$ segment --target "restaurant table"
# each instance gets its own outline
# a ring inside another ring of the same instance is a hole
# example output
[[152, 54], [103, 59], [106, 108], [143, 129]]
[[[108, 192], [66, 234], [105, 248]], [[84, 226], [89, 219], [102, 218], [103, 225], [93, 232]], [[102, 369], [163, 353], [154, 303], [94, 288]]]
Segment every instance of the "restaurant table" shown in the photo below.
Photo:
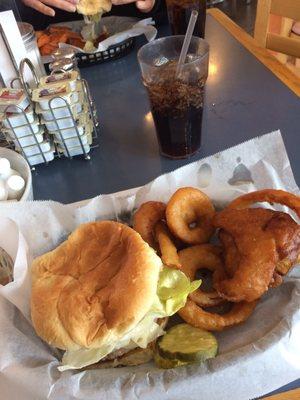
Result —
[[[162, 174], [265, 133], [280, 129], [287, 149], [296, 180], [300, 184], [300, 84], [295, 77], [264, 50], [257, 48], [252, 39], [223, 14], [216, 10], [210, 10], [207, 20], [206, 38], [210, 45], [210, 74], [207, 82], [202, 131], [202, 147], [197, 154], [186, 160], [171, 160], [160, 156], [154, 127], [146, 92], [142, 84], [136, 53], [145, 40], [141, 38], [136, 39], [135, 50], [125, 57], [115, 61], [93, 66], [82, 70], [83, 77], [87, 79], [97, 107], [100, 121], [99, 140], [99, 147], [92, 150], [90, 162], [78, 157], [71, 159], [58, 159], [46, 165], [39, 165], [33, 173], [34, 198], [38, 200], [45, 200], [49, 199], [65, 203], [77, 202], [102, 194], [111, 193], [143, 185]], [[281, 391], [300, 387], [300, 380], [281, 389]], [[160, 35], [166, 34], [168, 28], [164, 27], [160, 30]], [[295, 393], [297, 397], [286, 397], [290, 400], [300, 398], [300, 394]]]
[[[211, 14], [207, 19], [206, 37], [210, 45], [210, 74], [206, 87], [202, 134], [202, 147], [196, 155], [186, 160], [170, 160], [160, 156], [146, 92], [142, 84], [135, 51], [118, 60], [82, 69], [82, 74], [88, 81], [97, 107], [100, 120], [99, 147], [91, 152], [91, 160], [87, 161], [80, 157], [69, 159], [57, 159], [46, 165], [38, 165], [33, 176], [34, 199], [51, 199], [66, 203], [75, 202], [102, 194], [110, 193], [146, 184], [159, 175], [252, 138], [280, 128], [297, 182], [300, 183], [300, 163], [299, 159], [300, 139], [300, 98], [280, 80], [239, 42]], [[136, 49], [144, 43], [144, 39], [137, 39]], [[243, 31], [237, 33], [237, 37], [241, 36]]]

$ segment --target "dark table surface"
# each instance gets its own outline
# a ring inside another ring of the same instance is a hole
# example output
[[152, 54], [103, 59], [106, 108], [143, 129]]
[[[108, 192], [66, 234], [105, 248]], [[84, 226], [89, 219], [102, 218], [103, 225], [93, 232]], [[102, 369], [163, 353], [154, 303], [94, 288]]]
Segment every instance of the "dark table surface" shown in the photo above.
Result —
[[[135, 50], [123, 59], [87, 68], [81, 74], [87, 79], [98, 110], [101, 123], [99, 142], [100, 146], [92, 151], [90, 162], [80, 158], [55, 160], [48, 165], [39, 165], [33, 175], [34, 198], [42, 200], [50, 199], [66, 203], [75, 202], [101, 194], [110, 193], [142, 185], [163, 173], [173, 170], [188, 163], [230, 147], [257, 136], [279, 129], [282, 133], [297, 183], [300, 183], [300, 163], [299, 159], [300, 139], [300, 99], [294, 94], [210, 16], [208, 16], [206, 37], [210, 45], [210, 61], [214, 65], [206, 86], [206, 99], [204, 109], [201, 150], [194, 156], [187, 160], [173, 161], [160, 156], [146, 92], [142, 84]], [[286, 390], [300, 386], [300, 379], [280, 390]], [[144, 39], [137, 39], [136, 50], [144, 43]]]
[[[101, 123], [99, 140], [100, 146], [91, 152], [91, 160], [87, 161], [81, 158], [55, 160], [48, 165], [39, 165], [33, 175], [34, 199], [50, 199], [66, 203], [73, 202], [142, 185], [163, 173], [173, 170], [188, 163], [235, 145], [252, 138], [278, 129], [282, 132], [296, 180], [300, 183], [300, 164], [299, 160], [300, 138], [300, 99], [292, 92], [238, 42], [217, 22], [208, 15], [206, 37], [210, 44], [210, 60], [214, 67], [206, 86], [206, 99], [204, 109], [201, 150], [190, 159], [174, 161], [160, 156], [146, 92], [142, 84], [135, 51], [122, 59], [82, 70], [82, 74], [88, 81], [97, 106]], [[136, 49], [145, 41], [141, 39], [137, 41]]]

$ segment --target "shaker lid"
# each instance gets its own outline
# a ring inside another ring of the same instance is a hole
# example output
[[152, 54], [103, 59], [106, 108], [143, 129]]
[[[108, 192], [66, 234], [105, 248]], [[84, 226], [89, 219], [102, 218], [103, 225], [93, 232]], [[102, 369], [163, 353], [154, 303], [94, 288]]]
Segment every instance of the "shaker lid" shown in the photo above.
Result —
[[31, 40], [34, 35], [34, 29], [32, 25], [28, 23], [24, 22], [18, 22], [18, 26], [24, 43], [25, 43], [30, 40]]

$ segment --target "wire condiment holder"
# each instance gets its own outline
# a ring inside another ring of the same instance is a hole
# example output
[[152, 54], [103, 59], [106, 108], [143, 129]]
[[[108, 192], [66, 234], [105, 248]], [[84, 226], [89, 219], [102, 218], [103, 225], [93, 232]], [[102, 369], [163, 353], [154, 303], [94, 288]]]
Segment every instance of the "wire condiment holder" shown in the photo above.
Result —
[[[62, 158], [62, 149], [64, 156], [71, 159], [76, 155], [82, 154], [86, 160], [91, 160], [90, 150], [99, 146], [98, 141], [98, 135], [97, 131], [99, 126], [96, 109], [86, 80], [81, 78], [79, 73], [76, 83], [76, 90], [82, 92], [81, 111], [77, 112], [76, 117], [72, 111], [71, 106], [67, 100], [61, 96], [58, 95], [49, 99], [47, 112], [52, 116], [51, 123], [55, 125], [55, 131], [49, 131], [46, 126], [47, 124], [36, 112], [36, 107], [32, 97], [33, 88], [25, 81], [25, 67], [27, 66], [31, 72], [36, 89], [41, 84], [32, 63], [29, 59], [23, 59], [20, 64], [19, 72], [19, 76], [11, 81], [10, 87], [15, 89], [17, 83], [22, 87], [27, 96], [34, 115], [34, 121], [38, 121], [39, 126], [41, 127], [43, 139], [41, 144], [38, 139], [32, 125], [27, 115], [27, 111], [18, 106], [14, 106], [18, 111], [18, 115], [24, 117], [25, 125], [14, 127], [10, 120], [10, 105], [7, 106], [4, 112], [9, 128], [12, 141], [7, 138], [7, 147], [14, 148], [12, 140], [15, 145], [15, 149], [20, 152], [34, 170], [33, 165], [43, 163], [47, 164], [55, 157]], [[33, 163], [32, 156], [28, 155], [26, 148], [28, 145], [24, 146], [15, 129], [23, 128], [30, 132], [28, 136], [33, 137], [33, 144], [35, 150], [34, 157], [40, 161]], [[59, 122], [67, 118], [71, 123], [70, 129], [75, 133], [70, 138], [78, 141], [79, 146], [76, 145], [77, 152], [73, 155], [67, 143], [67, 140], [64, 135], [64, 129]], [[78, 123], [79, 114], [83, 112], [84, 106], [87, 106], [87, 123], [83, 128], [83, 133], [80, 133]], [[43, 143], [50, 143], [51, 149], [53, 153], [53, 157], [47, 158], [45, 152], [42, 148]], [[62, 104], [58, 107], [63, 109], [64, 113], [63, 117], [57, 117], [55, 113], [57, 101]], [[90, 137], [90, 142], [86, 146], [83, 141], [83, 137]], [[53, 70], [50, 75], [58, 73], [67, 73], [62, 70]], [[54, 138], [54, 137], [59, 138], [59, 146]], [[91, 127], [91, 132], [88, 133], [88, 127]]]
[[[42, 150], [39, 141], [38, 141], [35, 133], [26, 113], [22, 108], [18, 106], [13, 106], [15, 107], [19, 110], [19, 114], [20, 114], [25, 118], [26, 122], [27, 123], [22, 126], [25, 126], [29, 128], [31, 132], [30, 137], [31, 135], [35, 142], [35, 144], [39, 149], [39, 153], [42, 157], [45, 163], [48, 164], [48, 161], [47, 161], [43, 151]], [[19, 137], [16, 133], [14, 128], [11, 123], [10, 118], [7, 118], [8, 123], [10, 127], [10, 132], [13, 136], [14, 140], [17, 142], [18, 146], [18, 150], [20, 150], [23, 156], [30, 165], [31, 165], [30, 161], [20, 141]], [[7, 106], [4, 112], [4, 114], [9, 115], [9, 108], [12, 106]]]

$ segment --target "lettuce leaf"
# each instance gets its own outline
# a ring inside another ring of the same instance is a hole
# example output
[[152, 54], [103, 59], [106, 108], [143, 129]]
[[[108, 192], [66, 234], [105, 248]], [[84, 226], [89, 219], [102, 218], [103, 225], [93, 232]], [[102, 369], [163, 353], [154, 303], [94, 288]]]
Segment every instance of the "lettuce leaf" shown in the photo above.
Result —
[[173, 315], [181, 308], [185, 305], [188, 295], [197, 289], [201, 284], [201, 280], [191, 282], [185, 274], [179, 270], [166, 267], [164, 267], [160, 274], [158, 284], [157, 291], [157, 295], [155, 300], [149, 312], [155, 313], [158, 317], [167, 317]]
[[128, 351], [137, 347], [146, 348], [148, 344], [164, 333], [163, 329], [155, 322], [156, 316], [147, 313], [145, 317], [140, 321], [136, 327], [120, 339], [118, 339], [100, 347], [92, 349], [88, 348], [84, 348], [74, 351], [65, 351], [62, 361], [62, 366], [57, 368], [61, 371], [72, 369], [79, 369], [95, 363], [99, 361], [107, 355], [122, 348]]
[[201, 281], [196, 281], [190, 282], [189, 278], [182, 272], [178, 270], [164, 267], [160, 273], [157, 289], [156, 297], [152, 306], [145, 316], [134, 328], [121, 338], [115, 338], [107, 344], [95, 349], [87, 349], [83, 348], [75, 351], [65, 351], [62, 361], [62, 366], [57, 368], [61, 371], [72, 369], [78, 369], [95, 363], [99, 361], [107, 355], [119, 349], [124, 349], [129, 350], [137, 347], [146, 348], [148, 344], [164, 333], [163, 329], [154, 321], [158, 318], [162, 318], [171, 316], [184, 306], [188, 295], [200, 286]]

